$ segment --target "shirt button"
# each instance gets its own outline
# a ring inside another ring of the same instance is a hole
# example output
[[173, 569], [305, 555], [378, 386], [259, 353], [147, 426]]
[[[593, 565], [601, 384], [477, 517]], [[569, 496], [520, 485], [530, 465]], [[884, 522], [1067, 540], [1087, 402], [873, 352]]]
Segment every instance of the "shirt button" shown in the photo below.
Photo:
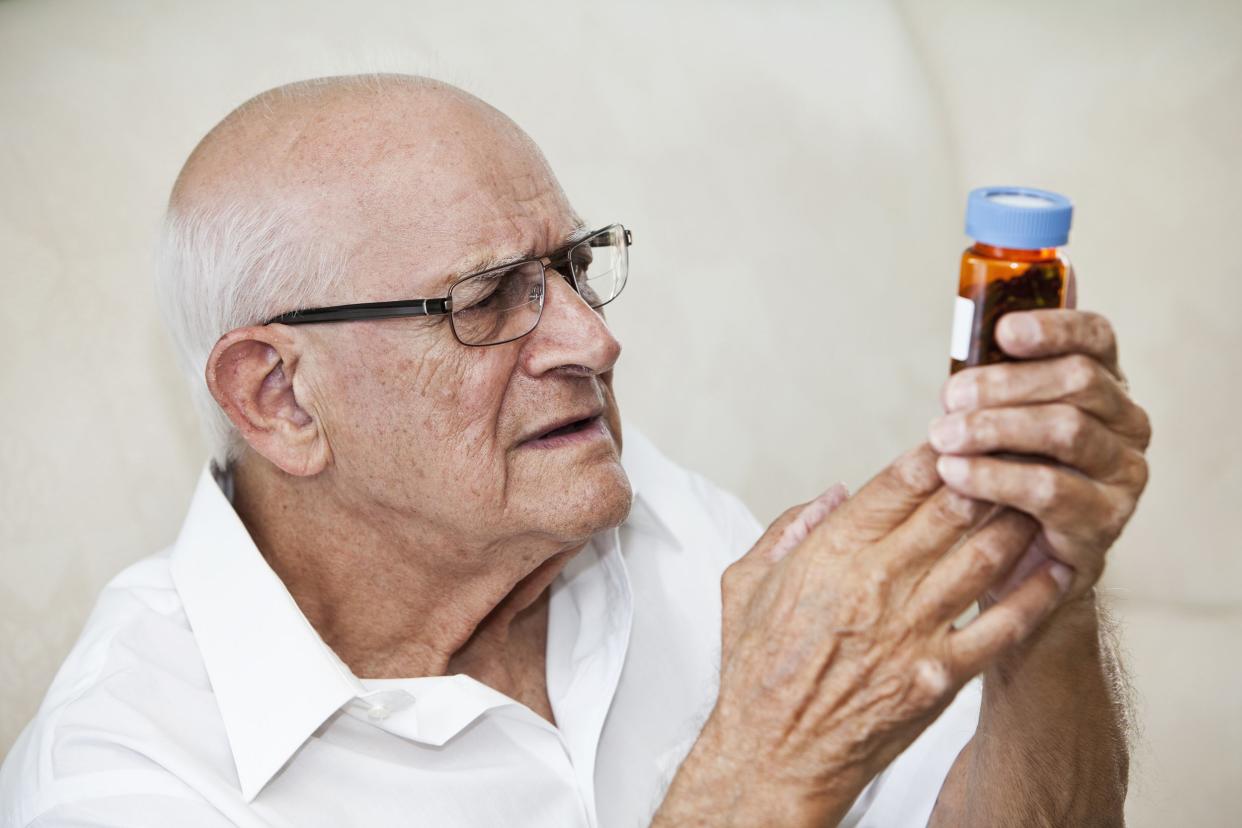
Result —
[[382, 704], [378, 704], [369, 708], [367, 714], [370, 719], [375, 720], [384, 720], [389, 714], [388, 708]]

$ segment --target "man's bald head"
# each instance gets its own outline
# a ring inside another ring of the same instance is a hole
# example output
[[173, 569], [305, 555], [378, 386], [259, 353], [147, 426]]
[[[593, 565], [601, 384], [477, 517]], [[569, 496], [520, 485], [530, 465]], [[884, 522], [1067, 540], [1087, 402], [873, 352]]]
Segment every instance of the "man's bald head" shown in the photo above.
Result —
[[219, 461], [239, 448], [234, 432], [202, 384], [206, 355], [224, 332], [309, 304], [332, 304], [440, 294], [452, 275], [488, 259], [490, 248], [502, 243], [534, 249], [543, 238], [580, 224], [537, 146], [507, 116], [459, 88], [417, 76], [383, 75], [327, 78], [291, 84], [264, 92], [239, 106], [208, 133], [190, 155], [172, 190], [160, 279], [166, 313], [195, 388]]
[[179, 213], [222, 204], [263, 204], [305, 217], [309, 235], [332, 240], [348, 251], [379, 233], [457, 235], [464, 231], [462, 220], [477, 221], [504, 210], [493, 209], [497, 179], [518, 185], [518, 197], [536, 197], [552, 188], [563, 199], [550, 169], [534, 142], [504, 114], [475, 97], [449, 84], [416, 76], [387, 75], [327, 78], [286, 85], [263, 93], [239, 106], [204, 138], [189, 157], [173, 189], [170, 206]]

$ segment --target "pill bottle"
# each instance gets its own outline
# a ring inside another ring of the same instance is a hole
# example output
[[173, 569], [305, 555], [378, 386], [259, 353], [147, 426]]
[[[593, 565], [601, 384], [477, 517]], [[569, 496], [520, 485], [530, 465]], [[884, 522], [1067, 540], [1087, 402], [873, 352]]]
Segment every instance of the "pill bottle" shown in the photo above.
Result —
[[1010, 311], [1065, 307], [1069, 262], [1061, 249], [1068, 241], [1073, 206], [1066, 197], [1049, 191], [1022, 187], [983, 187], [969, 193], [966, 215], [966, 233], [974, 242], [962, 255], [958, 294], [955, 303], [950, 351], [950, 373], [974, 366], [1008, 360], [995, 342], [995, 325], [1000, 316]]

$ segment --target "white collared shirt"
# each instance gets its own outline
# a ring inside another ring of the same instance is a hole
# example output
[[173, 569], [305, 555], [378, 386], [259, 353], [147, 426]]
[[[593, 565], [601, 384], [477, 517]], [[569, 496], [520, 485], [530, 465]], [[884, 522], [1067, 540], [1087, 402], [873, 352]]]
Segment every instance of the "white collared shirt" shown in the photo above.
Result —
[[[316, 633], [257, 548], [211, 473], [204, 470], [176, 545], [127, 568], [108, 585], [32, 722], [24, 730], [0, 769], [0, 825], [4, 828], [222, 826], [378, 826], [638, 828], [647, 824], [711, 708], [719, 681], [720, 575], [762, 532], [740, 501], [666, 459], [634, 427], [626, 425], [623, 462], [635, 491], [634, 509], [621, 528], [598, 533], [551, 585], [546, 661], [547, 688], [556, 726], [516, 701], [465, 675], [375, 680], [357, 678]], [[842, 825], [896, 828], [925, 825], [944, 777], [978, 721], [979, 690], [972, 682], [937, 722], [865, 790]]]

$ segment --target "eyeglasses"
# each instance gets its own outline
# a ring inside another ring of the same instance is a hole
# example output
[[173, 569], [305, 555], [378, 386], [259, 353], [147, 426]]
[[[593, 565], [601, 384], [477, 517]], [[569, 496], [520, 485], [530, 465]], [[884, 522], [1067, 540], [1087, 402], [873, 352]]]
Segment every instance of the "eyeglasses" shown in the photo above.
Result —
[[362, 303], [298, 310], [278, 315], [264, 324], [302, 324], [448, 314], [454, 335], [465, 346], [489, 346], [510, 342], [532, 332], [540, 320], [546, 292], [546, 273], [550, 268], [565, 280], [592, 309], [599, 309], [617, 297], [625, 285], [628, 273], [628, 249], [632, 242], [632, 233], [619, 224], [612, 224], [541, 257], [533, 257], [464, 276], [452, 283], [446, 297]]

